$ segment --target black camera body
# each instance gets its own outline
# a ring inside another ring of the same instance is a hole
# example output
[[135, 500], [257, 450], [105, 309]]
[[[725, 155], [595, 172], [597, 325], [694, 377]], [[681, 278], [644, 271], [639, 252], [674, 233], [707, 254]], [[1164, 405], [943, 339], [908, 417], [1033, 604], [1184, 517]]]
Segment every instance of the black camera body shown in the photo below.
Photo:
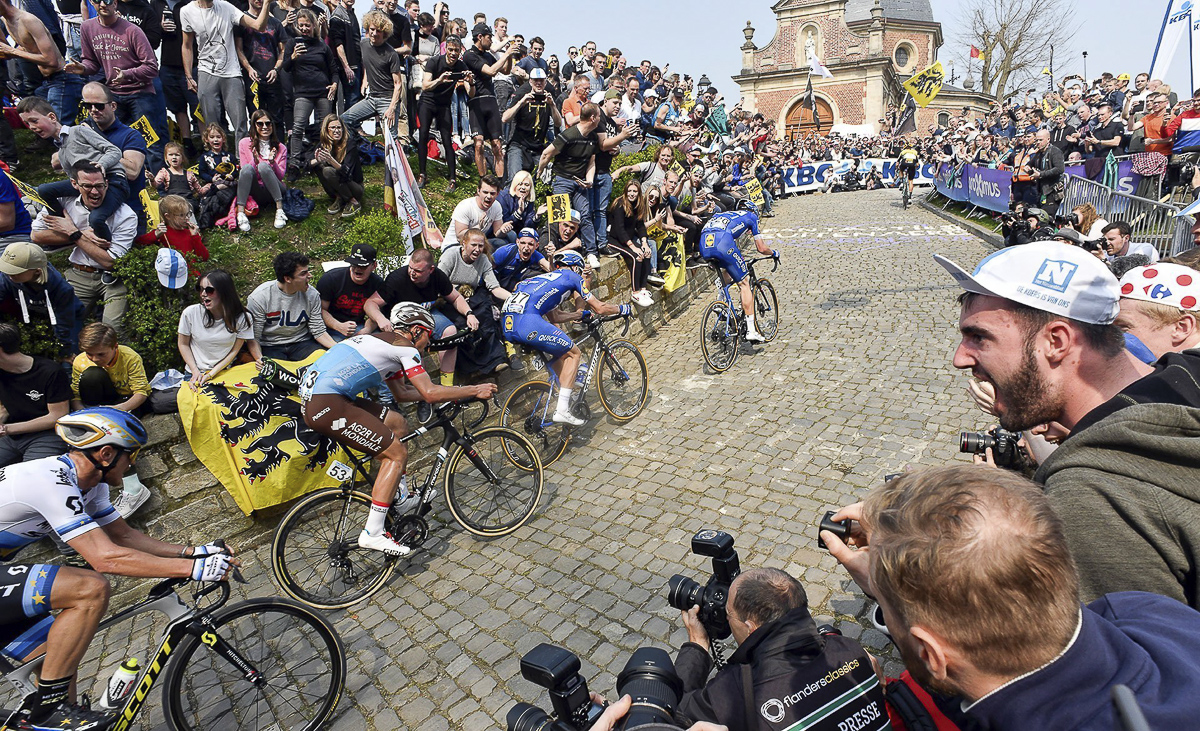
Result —
[[839, 537], [843, 542], [849, 537], [851, 530], [853, 520], [847, 519], [840, 521], [834, 521], [833, 518], [835, 511], [827, 511], [821, 520], [818, 529], [818, 547], [822, 549], [828, 549], [824, 541], [819, 535], [821, 531], [828, 531]]
[[1017, 459], [1021, 434], [1009, 431], [997, 427], [987, 432], [960, 432], [960, 452], [964, 453], [985, 454], [986, 449], [990, 447], [993, 452], [993, 460], [997, 466], [1004, 467], [1013, 465]]
[[720, 530], [702, 529], [691, 539], [692, 554], [712, 557], [713, 574], [704, 586], [680, 574], [674, 575], [669, 579], [667, 601], [670, 606], [683, 611], [699, 606], [699, 618], [711, 639], [722, 640], [731, 635], [726, 608], [730, 585], [740, 572], [740, 564], [732, 536]]
[[[529, 703], [516, 703], [506, 715], [507, 731], [587, 731], [603, 713], [603, 707], [591, 701], [586, 681], [579, 673], [581, 665], [577, 656], [560, 647], [542, 643], [521, 658], [522, 677], [550, 690], [553, 715]], [[633, 703], [631, 709], [614, 727], [614, 731], [628, 731], [648, 725], [677, 727], [673, 721], [673, 714], [682, 694], [682, 681], [676, 673], [669, 655], [663, 649], [644, 647], [634, 652], [617, 678], [617, 696], [631, 695]]]

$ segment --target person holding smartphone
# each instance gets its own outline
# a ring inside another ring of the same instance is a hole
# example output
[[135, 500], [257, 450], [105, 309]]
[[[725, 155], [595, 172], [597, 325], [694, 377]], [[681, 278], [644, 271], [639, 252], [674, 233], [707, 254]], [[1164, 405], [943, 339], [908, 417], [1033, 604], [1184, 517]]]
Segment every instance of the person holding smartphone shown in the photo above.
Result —
[[547, 135], [552, 119], [556, 129], [563, 127], [563, 119], [547, 88], [547, 73], [536, 65], [529, 73], [529, 81], [518, 89], [514, 95], [517, 100], [502, 115], [503, 124], [512, 126], [513, 132], [508, 146], [504, 168], [508, 175], [508, 181], [520, 171], [532, 172], [547, 144]]
[[290, 153], [288, 178], [290, 182], [297, 179], [305, 168], [304, 149], [311, 149], [312, 142], [307, 138], [307, 127], [314, 110], [318, 122], [333, 112], [333, 101], [336, 97], [337, 81], [335, 77], [336, 61], [332, 50], [320, 39], [315, 36], [318, 21], [315, 13], [306, 7], [298, 11], [296, 24], [299, 34], [296, 38], [289, 40], [284, 51], [284, 69], [292, 74], [294, 99], [292, 128], [288, 146]]
[[426, 172], [428, 153], [428, 143], [432, 133], [431, 126], [436, 123], [440, 131], [443, 156], [448, 166], [448, 179], [447, 194], [456, 189], [456, 158], [452, 144], [451, 98], [456, 89], [463, 89], [469, 94], [473, 93], [474, 76], [462, 60], [463, 48], [462, 42], [456, 36], [446, 40], [446, 54], [430, 58], [425, 65], [425, 74], [418, 109], [420, 130], [417, 148], [418, 158], [418, 185], [423, 187], [426, 181]]

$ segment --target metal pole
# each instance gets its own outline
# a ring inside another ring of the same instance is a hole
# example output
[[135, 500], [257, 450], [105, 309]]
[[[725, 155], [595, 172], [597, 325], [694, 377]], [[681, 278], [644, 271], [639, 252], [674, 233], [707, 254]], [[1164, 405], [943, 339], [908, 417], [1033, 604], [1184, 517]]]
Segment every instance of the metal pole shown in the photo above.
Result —
[[1088, 52], [1086, 51], [1082, 51], [1083, 63], [1083, 72], [1085, 88], [1090, 83], [1087, 77], [1087, 72], [1086, 67]]

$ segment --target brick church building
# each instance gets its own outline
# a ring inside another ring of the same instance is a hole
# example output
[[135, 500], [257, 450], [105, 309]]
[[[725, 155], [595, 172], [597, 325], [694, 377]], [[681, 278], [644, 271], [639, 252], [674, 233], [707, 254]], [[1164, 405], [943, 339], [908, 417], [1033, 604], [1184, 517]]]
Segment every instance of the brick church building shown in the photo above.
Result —
[[[878, 132], [891, 104], [902, 109], [905, 96], [903, 81], [938, 59], [938, 49], [943, 43], [941, 25], [934, 19], [929, 0], [779, 0], [772, 8], [778, 20], [774, 36], [762, 49], [753, 44], [754, 29], [747, 23], [741, 73], [733, 79], [740, 87], [744, 109], [762, 113], [767, 119], [774, 119], [787, 138], [816, 131], [809, 108], [801, 105], [809, 75], [808, 49], [831, 71], [833, 78], [812, 77], [822, 134], [828, 134], [831, 124], [870, 125]], [[917, 130], [922, 131], [968, 106], [976, 116], [989, 110], [993, 97], [969, 90], [975, 84], [969, 72], [961, 87], [946, 83], [929, 107], [917, 110]]]

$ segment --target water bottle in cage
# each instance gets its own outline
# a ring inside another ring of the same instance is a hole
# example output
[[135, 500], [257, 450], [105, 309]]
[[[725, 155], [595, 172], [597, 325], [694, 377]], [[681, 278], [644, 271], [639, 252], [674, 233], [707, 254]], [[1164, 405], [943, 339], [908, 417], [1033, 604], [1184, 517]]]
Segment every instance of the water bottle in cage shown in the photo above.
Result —
[[584, 384], [587, 378], [589, 363], [584, 362], [579, 365], [575, 382], [575, 388], [581, 388]]
[[138, 676], [140, 667], [137, 659], [132, 657], [125, 660], [114, 672], [110, 679], [105, 693], [100, 701], [100, 706], [107, 710], [115, 710], [120, 708], [133, 690]]

